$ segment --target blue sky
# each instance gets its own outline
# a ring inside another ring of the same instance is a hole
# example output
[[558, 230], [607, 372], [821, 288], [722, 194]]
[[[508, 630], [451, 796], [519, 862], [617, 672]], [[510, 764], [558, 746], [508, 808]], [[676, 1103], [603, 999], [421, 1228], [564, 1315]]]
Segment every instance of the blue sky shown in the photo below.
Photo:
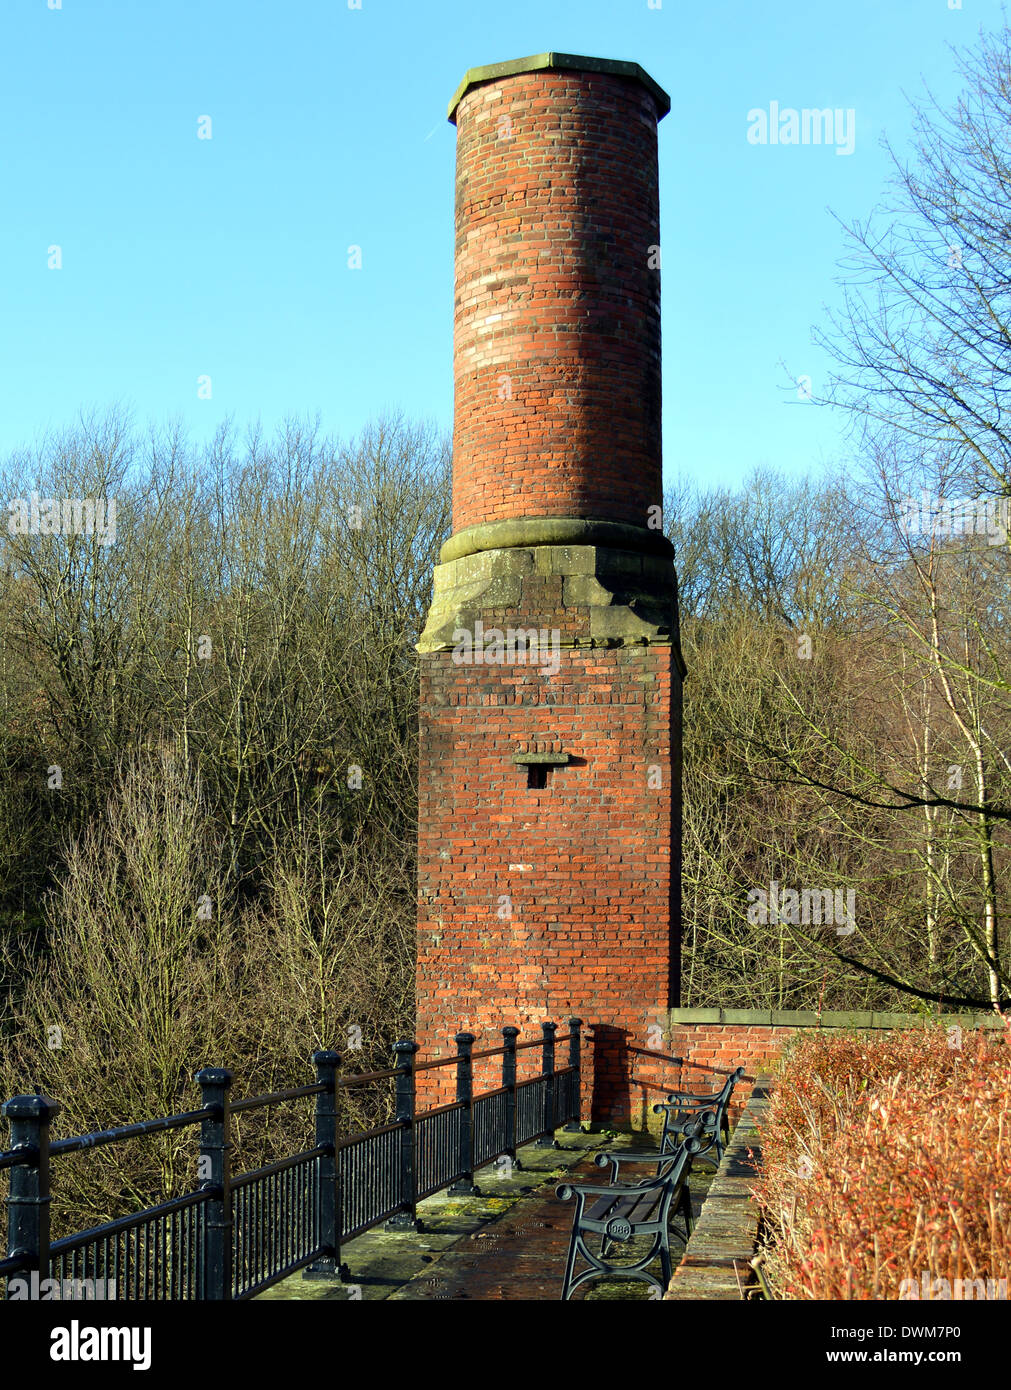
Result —
[[[551, 49], [638, 61], [672, 95], [672, 111], [660, 124], [665, 469], [731, 485], [762, 463], [795, 475], [845, 458], [842, 419], [783, 388], [803, 373], [817, 396], [830, 364], [811, 344], [811, 329], [837, 300], [842, 234], [829, 209], [845, 220], [866, 216], [883, 194], [890, 166], [879, 142], [883, 131], [902, 149], [910, 136], [908, 97], [922, 95], [924, 79], [946, 103], [960, 86], [949, 45], [965, 49], [1003, 22], [999, 0], [835, 0], [808, 6], [644, 0], [364, 0], [265, 1], [261, 0], [59, 0], [2, 0], [0, 13], [0, 131], [3, 191], [0, 244], [0, 453], [74, 417], [80, 408], [125, 403], [140, 426], [180, 419], [200, 439], [226, 416], [272, 428], [284, 415], [320, 412], [326, 428], [347, 437], [385, 409], [451, 426], [454, 131], [446, 105], [467, 68]], [[782, 106], [854, 109], [856, 148], [847, 157], [829, 146], [750, 145], [747, 112]], [[362, 270], [347, 268], [350, 244], [362, 246]], [[210, 115], [212, 139], [198, 140], [198, 118]], [[198, 398], [198, 377], [211, 376], [211, 400]], [[52, 245], [62, 248], [63, 269], [47, 266]]]

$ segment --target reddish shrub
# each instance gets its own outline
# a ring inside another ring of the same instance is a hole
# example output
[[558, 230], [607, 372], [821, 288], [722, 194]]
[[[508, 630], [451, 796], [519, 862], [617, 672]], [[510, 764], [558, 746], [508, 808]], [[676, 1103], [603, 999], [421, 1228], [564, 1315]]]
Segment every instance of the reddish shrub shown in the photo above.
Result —
[[965, 1032], [956, 1048], [943, 1028], [878, 1036], [800, 1034], [782, 1061], [763, 1138], [763, 1177], [756, 1191], [766, 1226], [762, 1268], [774, 1296], [785, 1299], [875, 1299], [1007, 1296], [1011, 1265], [1011, 1051], [1003, 1037]]

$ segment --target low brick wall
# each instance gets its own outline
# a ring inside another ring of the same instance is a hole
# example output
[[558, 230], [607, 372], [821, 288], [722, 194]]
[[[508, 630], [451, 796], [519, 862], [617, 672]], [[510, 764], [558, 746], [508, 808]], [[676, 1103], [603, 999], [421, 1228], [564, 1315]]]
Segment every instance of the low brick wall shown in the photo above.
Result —
[[701, 1213], [683, 1258], [673, 1276], [665, 1300], [708, 1300], [741, 1301], [745, 1289], [756, 1281], [749, 1264], [756, 1250], [760, 1221], [759, 1209], [750, 1192], [760, 1168], [761, 1144], [759, 1127], [768, 1109], [769, 1081], [764, 1075], [756, 1078], [745, 1110], [734, 1131], [702, 1207]]
[[736, 1090], [731, 1109], [732, 1119], [741, 1113], [757, 1074], [768, 1071], [788, 1038], [799, 1029], [882, 1031], [913, 1029], [940, 1024], [946, 1027], [959, 1026], [965, 1033], [978, 1028], [1001, 1030], [1003, 1021], [990, 1013], [948, 1014], [937, 1017], [913, 1014], [873, 1012], [735, 1010], [718, 1008], [670, 1009], [669, 1014], [670, 1051], [684, 1059], [683, 1088], [717, 1089], [726, 1075], [740, 1064], [747, 1074]]

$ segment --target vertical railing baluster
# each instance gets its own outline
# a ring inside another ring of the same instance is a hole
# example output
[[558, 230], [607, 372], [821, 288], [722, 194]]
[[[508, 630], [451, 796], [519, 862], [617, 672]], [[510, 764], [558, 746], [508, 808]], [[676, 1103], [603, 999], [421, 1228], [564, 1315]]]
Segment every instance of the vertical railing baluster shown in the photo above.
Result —
[[233, 1077], [229, 1070], [221, 1068], [204, 1068], [195, 1075], [201, 1088], [203, 1106], [212, 1108], [212, 1115], [203, 1119], [201, 1129], [201, 1166], [208, 1174], [201, 1186], [213, 1194], [208, 1196], [204, 1223], [205, 1299], [213, 1301], [230, 1301], [232, 1297], [232, 1214], [230, 1116], [229, 1093]]
[[[473, 1072], [472, 1051], [476, 1036], [472, 1033], [464, 1031], [454, 1035], [457, 1046], [456, 1101], [463, 1106], [459, 1113], [459, 1146], [457, 1158], [458, 1177], [450, 1186], [448, 1190], [451, 1195], [480, 1195], [473, 1178], [474, 1166], [473, 1125]], [[446, 1119], [454, 1112], [447, 1112]]]
[[[24, 1151], [24, 1160], [11, 1168], [8, 1197], [8, 1257], [24, 1255], [28, 1258], [26, 1273], [37, 1271], [40, 1284], [49, 1278], [51, 1215], [49, 1136], [51, 1121], [61, 1111], [59, 1103], [43, 1095], [15, 1095], [3, 1105], [2, 1110], [10, 1125], [10, 1149]], [[7, 1299], [11, 1298], [11, 1277], [7, 1281]]]
[[417, 1231], [421, 1229], [416, 1215], [417, 1199], [417, 1178], [415, 1144], [416, 1136], [416, 1088], [415, 1061], [419, 1044], [409, 1040], [402, 1040], [394, 1044], [395, 1066], [403, 1072], [396, 1077], [396, 1120], [402, 1127], [399, 1132], [400, 1209], [386, 1221], [386, 1230], [408, 1230]]
[[546, 1131], [535, 1141], [538, 1148], [557, 1148], [558, 1144], [554, 1137], [555, 1105], [555, 1032], [558, 1026], [552, 1022], [542, 1022], [541, 1026], [543, 1034], [542, 1053], [542, 1074], [544, 1078], [544, 1085], [540, 1088], [543, 1100], [542, 1122]]

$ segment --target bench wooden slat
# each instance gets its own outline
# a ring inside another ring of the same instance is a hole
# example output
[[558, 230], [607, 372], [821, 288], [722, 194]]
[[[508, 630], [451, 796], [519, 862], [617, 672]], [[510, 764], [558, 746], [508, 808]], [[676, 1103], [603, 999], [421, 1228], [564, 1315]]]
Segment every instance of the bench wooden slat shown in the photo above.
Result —
[[586, 1213], [588, 1219], [602, 1222], [621, 1217], [633, 1224], [649, 1221], [660, 1205], [665, 1191], [661, 1188], [649, 1190], [641, 1195], [623, 1195], [614, 1199], [602, 1198]]

